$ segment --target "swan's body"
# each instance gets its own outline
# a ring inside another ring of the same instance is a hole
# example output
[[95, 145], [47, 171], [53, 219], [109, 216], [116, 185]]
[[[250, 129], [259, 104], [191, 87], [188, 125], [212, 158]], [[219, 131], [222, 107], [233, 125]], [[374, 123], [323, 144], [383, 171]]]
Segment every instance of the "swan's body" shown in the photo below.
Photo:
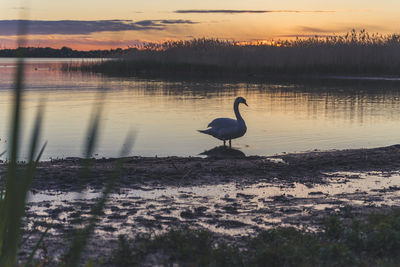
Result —
[[234, 112], [237, 119], [225, 118], [219, 118], [215, 119], [208, 125], [209, 129], [203, 130], [198, 131], [202, 133], [208, 134], [220, 140], [224, 141], [224, 145], [227, 140], [229, 140], [229, 145], [231, 148], [231, 140], [237, 138], [242, 137], [246, 133], [247, 129], [245, 122], [241, 116], [239, 110], [239, 104], [242, 103], [247, 106], [246, 100], [241, 97], [236, 97], [234, 104]]

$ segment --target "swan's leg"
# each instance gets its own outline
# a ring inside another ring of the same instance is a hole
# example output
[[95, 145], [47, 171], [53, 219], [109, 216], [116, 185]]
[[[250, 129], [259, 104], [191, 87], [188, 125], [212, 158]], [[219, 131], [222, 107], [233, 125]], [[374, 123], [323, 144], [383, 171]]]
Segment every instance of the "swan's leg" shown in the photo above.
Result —
[[229, 141], [229, 148], [231, 148], [231, 138]]
[[225, 148], [226, 145], [226, 140], [223, 140], [223, 144]]

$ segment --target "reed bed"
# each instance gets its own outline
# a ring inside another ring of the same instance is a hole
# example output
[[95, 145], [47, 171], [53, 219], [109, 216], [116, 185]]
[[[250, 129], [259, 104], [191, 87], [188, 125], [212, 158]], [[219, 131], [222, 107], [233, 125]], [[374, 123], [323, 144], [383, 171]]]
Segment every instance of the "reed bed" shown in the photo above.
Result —
[[69, 70], [77, 69], [85, 71], [124, 76], [126, 75], [155, 74], [189, 73], [218, 75], [223, 74], [261, 75], [276, 74], [297, 74], [301, 75], [305, 74], [318, 75], [322, 74], [345, 75], [400, 75], [400, 35], [394, 34], [385, 35], [379, 34], [371, 34], [363, 30], [358, 32], [354, 30], [344, 35], [321, 37], [299, 38], [292, 40], [280, 40], [267, 43], [242, 43], [205, 38], [186, 41], [170, 41], [160, 44], [148, 44], [140, 48], [123, 51], [118, 60], [105, 61], [94, 63], [87, 63], [77, 66], [68, 66]]

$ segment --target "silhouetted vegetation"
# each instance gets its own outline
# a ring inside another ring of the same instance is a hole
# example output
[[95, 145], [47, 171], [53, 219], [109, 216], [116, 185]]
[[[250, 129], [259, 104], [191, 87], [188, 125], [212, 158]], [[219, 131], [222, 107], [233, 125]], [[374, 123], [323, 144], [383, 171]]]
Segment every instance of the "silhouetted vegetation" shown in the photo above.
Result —
[[63, 47], [60, 49], [56, 49], [48, 47], [43, 48], [39, 47], [22, 47], [15, 49], [0, 49], [0, 57], [16, 57], [20, 54], [26, 55], [24, 57], [43, 58], [103, 58], [119, 56], [123, 53], [132, 52], [136, 48], [126, 49], [124, 50], [120, 48], [116, 49], [104, 50], [78, 51], [67, 47]]
[[154, 236], [146, 235], [140, 235], [132, 241], [120, 236], [119, 246], [108, 263], [120, 266], [133, 266], [146, 263], [155, 265], [178, 266], [395, 266], [400, 260], [398, 252], [400, 248], [400, 210], [394, 210], [388, 214], [372, 214], [364, 223], [355, 219], [351, 222], [346, 224], [336, 217], [327, 219], [322, 230], [316, 233], [290, 228], [277, 228], [260, 232], [256, 237], [237, 240], [228, 237], [224, 238], [206, 230], [197, 230], [188, 228], [172, 230], [164, 234]]
[[322, 37], [315, 36], [310, 38], [280, 41], [268, 43], [250, 43], [246, 44], [215, 39], [197, 39], [186, 41], [167, 42], [160, 44], [150, 44], [139, 50], [134, 50], [124, 54], [124, 57], [117, 60], [75, 66], [76, 69], [113, 75], [124, 76], [179, 74], [185, 73], [189, 74], [213, 76], [218, 75], [232, 75], [256, 76], [305, 74], [310, 75], [319, 75], [323, 74], [336, 75], [363, 74], [386, 75], [400, 75], [400, 35], [394, 34], [387, 35], [371, 34], [363, 30], [359, 32], [353, 31], [345, 35]]

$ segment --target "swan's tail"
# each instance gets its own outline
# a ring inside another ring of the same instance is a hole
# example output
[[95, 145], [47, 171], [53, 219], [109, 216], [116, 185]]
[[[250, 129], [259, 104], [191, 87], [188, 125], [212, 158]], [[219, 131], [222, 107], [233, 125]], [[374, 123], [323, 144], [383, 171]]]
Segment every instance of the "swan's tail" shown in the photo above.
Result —
[[198, 130], [198, 132], [206, 134], [210, 134], [208, 135], [212, 134], [210, 133], [210, 129], [206, 129], [208, 130]]

